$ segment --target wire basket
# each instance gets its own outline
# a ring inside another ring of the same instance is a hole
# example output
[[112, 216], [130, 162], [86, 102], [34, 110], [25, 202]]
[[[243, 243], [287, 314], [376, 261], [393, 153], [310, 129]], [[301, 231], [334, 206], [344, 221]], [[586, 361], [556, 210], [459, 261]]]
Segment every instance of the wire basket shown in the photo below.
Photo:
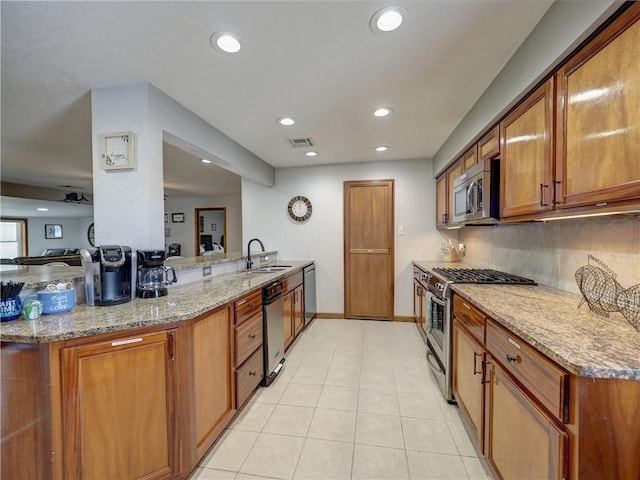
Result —
[[[605, 318], [609, 317], [610, 312], [620, 312], [629, 322], [635, 328], [640, 331], [640, 284], [625, 289], [616, 279], [616, 274], [603, 262], [594, 256], [588, 255], [588, 264], [579, 268], [575, 274], [576, 281], [583, 297], [578, 307], [586, 302], [591, 311]], [[592, 266], [591, 262], [598, 264]]]

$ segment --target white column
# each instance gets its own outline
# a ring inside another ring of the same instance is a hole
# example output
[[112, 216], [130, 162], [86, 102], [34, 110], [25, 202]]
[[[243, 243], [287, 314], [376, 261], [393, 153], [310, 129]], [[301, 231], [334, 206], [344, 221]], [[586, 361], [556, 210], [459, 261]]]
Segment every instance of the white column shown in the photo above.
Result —
[[[150, 116], [149, 97], [149, 83], [144, 82], [133, 85], [97, 89], [91, 91], [92, 105], [92, 143], [94, 216], [96, 245], [120, 244], [139, 250], [164, 249], [164, 196], [163, 183], [162, 130]], [[105, 170], [101, 169], [99, 135], [117, 132], [133, 132], [135, 145], [135, 168], [126, 170]]]

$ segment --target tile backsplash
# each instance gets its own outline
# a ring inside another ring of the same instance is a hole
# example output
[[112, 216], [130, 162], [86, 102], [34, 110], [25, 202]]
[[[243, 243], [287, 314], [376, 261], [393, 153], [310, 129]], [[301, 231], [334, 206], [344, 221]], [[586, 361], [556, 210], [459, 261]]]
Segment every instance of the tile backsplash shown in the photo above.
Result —
[[508, 225], [468, 227], [459, 230], [459, 241], [466, 244], [465, 262], [481, 267], [498, 269], [531, 278], [542, 284], [579, 294], [574, 274], [578, 268], [588, 263], [588, 254], [594, 255], [608, 265], [617, 275], [618, 281], [625, 289], [640, 283], [640, 215], [623, 215], [585, 219], [563, 220], [545, 223], [539, 222]]

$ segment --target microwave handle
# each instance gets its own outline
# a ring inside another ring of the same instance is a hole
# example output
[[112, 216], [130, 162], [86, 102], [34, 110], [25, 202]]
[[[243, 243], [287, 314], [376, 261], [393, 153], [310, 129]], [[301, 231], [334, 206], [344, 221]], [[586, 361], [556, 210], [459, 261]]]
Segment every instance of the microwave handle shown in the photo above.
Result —
[[478, 184], [477, 180], [472, 181], [467, 190], [467, 203], [468, 207], [472, 213], [476, 213], [478, 205], [477, 204], [477, 194]]

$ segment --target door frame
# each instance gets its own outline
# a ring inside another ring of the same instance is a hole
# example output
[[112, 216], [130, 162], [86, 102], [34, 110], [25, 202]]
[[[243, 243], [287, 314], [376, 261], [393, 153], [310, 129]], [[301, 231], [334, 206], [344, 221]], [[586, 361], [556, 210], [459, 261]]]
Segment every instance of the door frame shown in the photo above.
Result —
[[227, 250], [226, 244], [227, 245], [227, 216], [226, 207], [206, 207], [202, 208], [194, 208], [194, 236], [195, 248], [194, 252], [196, 257], [201, 255], [199, 254], [200, 244], [200, 223], [199, 225], [200, 212], [211, 211], [222, 211], [224, 215], [223, 235], [225, 240], [223, 250], [226, 254]]

